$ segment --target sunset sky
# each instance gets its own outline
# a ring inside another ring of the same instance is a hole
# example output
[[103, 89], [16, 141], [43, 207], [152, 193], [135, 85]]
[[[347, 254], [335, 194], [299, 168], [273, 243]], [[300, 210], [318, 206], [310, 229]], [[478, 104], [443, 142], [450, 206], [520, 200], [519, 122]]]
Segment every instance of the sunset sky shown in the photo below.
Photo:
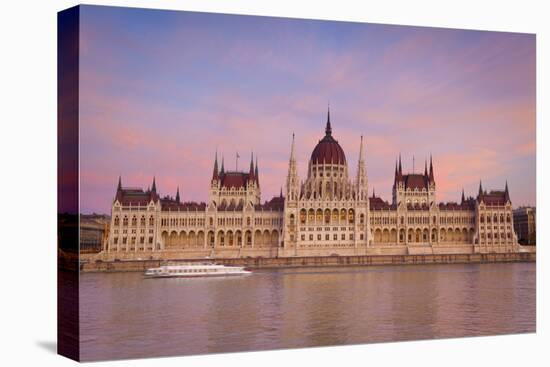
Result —
[[296, 152], [299, 174], [303, 180], [312, 149], [324, 134], [327, 106], [330, 102], [333, 135], [345, 150], [350, 172], [355, 177], [361, 133], [365, 140], [369, 188], [390, 202], [395, 160], [401, 152], [404, 170], [412, 172], [413, 155], [417, 172], [423, 171], [424, 161], [432, 153], [438, 201], [458, 201], [463, 187], [467, 195], [475, 195], [481, 178], [486, 189], [503, 189], [507, 179], [513, 206], [535, 204], [535, 35], [526, 34], [396, 26], [355, 23], [85, 6], [81, 7], [80, 50], [80, 134], [81, 212], [109, 213], [120, 174], [124, 186], [148, 187], [154, 175], [161, 195], [175, 195], [177, 185], [183, 201], [207, 201], [215, 151], [224, 156], [226, 169], [235, 170], [235, 152], [240, 153], [239, 170], [248, 167], [251, 152], [258, 156], [262, 200], [269, 200], [285, 184], [292, 133], [296, 133]]

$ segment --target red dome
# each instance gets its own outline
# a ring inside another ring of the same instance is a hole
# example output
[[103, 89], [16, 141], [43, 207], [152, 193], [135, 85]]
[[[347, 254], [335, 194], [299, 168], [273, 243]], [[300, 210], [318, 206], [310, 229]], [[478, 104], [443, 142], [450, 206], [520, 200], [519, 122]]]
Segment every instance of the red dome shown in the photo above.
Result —
[[346, 165], [346, 160], [345, 155], [343, 150], [339, 144], [332, 136], [332, 131], [330, 121], [330, 114], [328, 114], [327, 119], [327, 123], [325, 131], [326, 135], [319, 142], [314, 149], [311, 156], [311, 163], [313, 164], [318, 163], [333, 164], [337, 164]]

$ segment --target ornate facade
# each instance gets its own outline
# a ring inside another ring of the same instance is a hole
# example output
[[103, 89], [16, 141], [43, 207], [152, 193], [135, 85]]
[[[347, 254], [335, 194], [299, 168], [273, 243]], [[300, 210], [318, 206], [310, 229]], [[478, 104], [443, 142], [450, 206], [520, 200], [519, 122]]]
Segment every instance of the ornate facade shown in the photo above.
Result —
[[379, 254], [483, 253], [519, 251], [519, 247], [513, 227], [512, 207], [507, 183], [503, 191], [484, 191], [480, 182], [477, 197], [465, 197], [463, 191], [460, 203], [437, 203], [434, 169], [431, 157], [429, 168], [426, 161], [423, 174], [403, 174], [401, 157], [396, 161], [391, 204], [374, 195], [368, 196], [368, 179], [363, 140], [361, 136], [358, 162], [354, 177], [350, 173], [344, 150], [333, 136], [330, 115], [328, 111], [324, 136], [314, 148], [309, 161], [305, 180], [299, 179], [294, 134], [292, 138], [285, 192], [262, 204], [258, 163], [251, 157], [249, 172], [225, 171], [223, 160], [219, 169], [216, 153], [208, 203], [181, 202], [178, 188], [175, 197], [159, 196], [154, 178], [150, 189], [123, 187], [120, 178], [112, 207], [111, 225], [106, 252], [115, 257], [133, 258], [252, 257], [329, 256]]

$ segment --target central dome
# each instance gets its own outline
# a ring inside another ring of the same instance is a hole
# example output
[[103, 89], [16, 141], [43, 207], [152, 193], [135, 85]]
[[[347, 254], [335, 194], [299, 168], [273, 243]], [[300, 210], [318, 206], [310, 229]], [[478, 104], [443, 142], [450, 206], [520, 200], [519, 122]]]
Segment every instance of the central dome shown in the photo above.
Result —
[[344, 152], [337, 140], [332, 137], [332, 130], [330, 120], [330, 111], [328, 111], [327, 118], [327, 122], [325, 132], [325, 136], [319, 142], [314, 149], [311, 156], [311, 163], [314, 164], [318, 163], [321, 164], [335, 164], [344, 165], [346, 164], [346, 160]]

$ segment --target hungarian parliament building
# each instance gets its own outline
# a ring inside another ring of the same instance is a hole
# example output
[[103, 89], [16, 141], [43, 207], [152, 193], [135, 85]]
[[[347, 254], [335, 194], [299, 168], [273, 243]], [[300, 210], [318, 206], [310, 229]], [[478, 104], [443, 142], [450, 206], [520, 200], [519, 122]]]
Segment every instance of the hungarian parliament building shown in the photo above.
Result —
[[155, 179], [147, 190], [123, 186], [120, 178], [112, 205], [111, 222], [105, 248], [106, 253], [116, 258], [215, 258], [259, 257], [329, 256], [418, 254], [497, 253], [520, 251], [514, 228], [512, 208], [507, 182], [503, 190], [485, 190], [480, 183], [477, 197], [465, 197], [463, 191], [460, 202], [437, 203], [437, 189], [432, 158], [425, 164], [423, 173], [403, 173], [401, 157], [396, 161], [391, 203], [368, 193], [368, 180], [363, 140], [361, 136], [358, 163], [353, 178], [344, 151], [333, 135], [329, 111], [327, 115], [325, 134], [312, 151], [305, 180], [299, 178], [296, 160], [294, 134], [292, 138], [285, 191], [267, 201], [261, 201], [261, 181], [257, 163], [251, 158], [248, 171], [229, 171], [214, 158], [208, 203], [184, 202], [180, 199], [179, 188], [175, 196], [161, 196], [157, 189]]

